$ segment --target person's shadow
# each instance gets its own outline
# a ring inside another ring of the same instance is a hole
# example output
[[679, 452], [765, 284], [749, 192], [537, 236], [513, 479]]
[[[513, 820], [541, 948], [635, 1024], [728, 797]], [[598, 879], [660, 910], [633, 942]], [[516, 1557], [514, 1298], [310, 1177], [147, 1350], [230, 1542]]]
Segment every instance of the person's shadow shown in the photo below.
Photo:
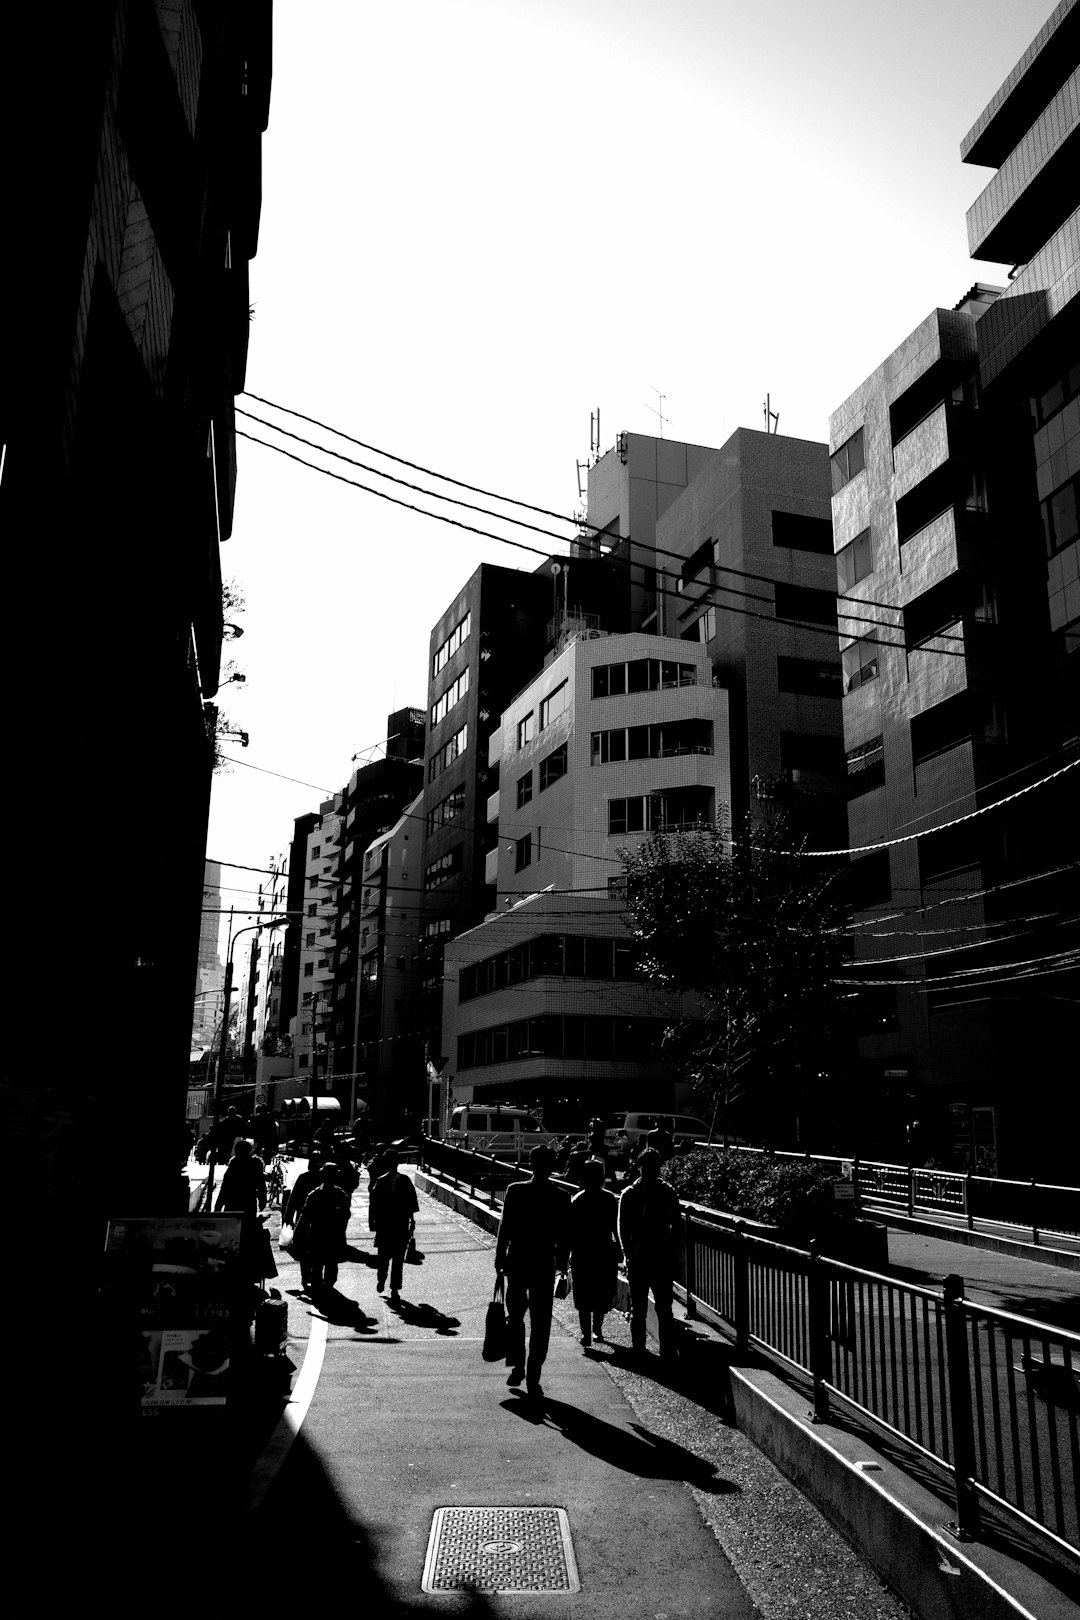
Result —
[[396, 1302], [387, 1299], [387, 1308], [399, 1316], [404, 1323], [432, 1329], [440, 1336], [456, 1336], [456, 1331], [460, 1326], [459, 1319], [448, 1316], [426, 1303], [416, 1303], [400, 1298]]
[[501, 1402], [505, 1409], [526, 1421], [555, 1428], [575, 1445], [615, 1467], [643, 1478], [683, 1481], [710, 1494], [731, 1494], [741, 1490], [737, 1484], [717, 1476], [714, 1466], [678, 1444], [653, 1433], [637, 1423], [631, 1423], [629, 1431], [611, 1424], [587, 1412], [563, 1402], [547, 1399], [535, 1401], [525, 1398]]
[[350, 1327], [359, 1333], [376, 1333], [379, 1327], [378, 1320], [367, 1315], [356, 1301], [349, 1299], [335, 1289], [313, 1291], [309, 1295], [316, 1315], [321, 1316], [330, 1324]]

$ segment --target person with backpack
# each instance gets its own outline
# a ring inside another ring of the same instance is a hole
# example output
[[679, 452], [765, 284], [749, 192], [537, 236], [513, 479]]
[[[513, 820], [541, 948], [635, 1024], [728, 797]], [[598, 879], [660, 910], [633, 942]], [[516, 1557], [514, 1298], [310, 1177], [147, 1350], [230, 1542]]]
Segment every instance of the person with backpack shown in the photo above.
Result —
[[375, 1237], [377, 1256], [377, 1288], [380, 1293], [384, 1292], [389, 1274], [391, 1304], [399, 1304], [405, 1254], [414, 1231], [418, 1200], [412, 1181], [398, 1170], [398, 1149], [388, 1146], [382, 1153], [380, 1174], [372, 1182], [369, 1199], [368, 1224]]

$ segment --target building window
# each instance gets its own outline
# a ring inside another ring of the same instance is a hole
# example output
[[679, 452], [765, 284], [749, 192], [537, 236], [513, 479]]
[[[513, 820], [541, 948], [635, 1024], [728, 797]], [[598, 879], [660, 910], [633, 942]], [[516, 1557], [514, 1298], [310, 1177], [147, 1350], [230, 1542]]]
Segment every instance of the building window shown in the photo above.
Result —
[[594, 666], [592, 674], [592, 697], [596, 698], [622, 694], [689, 686], [696, 683], [696, 666], [692, 663], [682, 663], [669, 660], [642, 659], [621, 663]]
[[316, 936], [314, 932], [310, 932], [305, 935], [305, 947], [310, 947], [314, 945]]
[[310, 903], [307, 907], [307, 914], [309, 917], [313, 917], [317, 915], [318, 906], [317, 903]]
[[1042, 503], [1042, 509], [1046, 541], [1047, 557], [1052, 556], [1066, 545], [1078, 537], [1078, 503], [1077, 496], [1080, 479], [1074, 477]]
[[518, 722], [517, 731], [517, 747], [519, 751], [535, 737], [535, 711], [530, 711]]
[[846, 758], [847, 784], [848, 799], [853, 799], [884, 785], [883, 738], [878, 736], [847, 752]]
[[873, 552], [870, 529], [868, 527], [838, 552], [836, 557], [838, 585], [838, 592], [843, 593], [849, 591], [853, 586], [873, 572]]
[[439, 749], [430, 757], [428, 770], [429, 782], [435, 779], [468, 748], [468, 725], [466, 724]]
[[309, 991], [302, 993], [302, 1001], [301, 1003], [302, 1009], [309, 1009], [311, 1005], [313, 997], [313, 992]]
[[[309, 1054], [303, 1053], [298, 1056], [298, 1067], [302, 1069], [309, 1067]], [[304, 1031], [305, 1034], [310, 1032], [309, 1026]]]
[[435, 806], [427, 815], [427, 830], [429, 835], [439, 828], [452, 822], [464, 811], [466, 799], [466, 789], [462, 786], [455, 789]]
[[717, 630], [717, 619], [715, 607], [710, 607], [705, 612], [693, 625], [689, 636], [683, 639], [694, 639], [702, 643], [707, 643], [715, 638]]
[[304, 976], [312, 976], [314, 971], [314, 965], [312, 962], [304, 963], [303, 972]]
[[431, 725], [437, 725], [469, 690], [469, 670], [467, 666], [438, 699], [431, 709]]
[[516, 786], [516, 796], [517, 808], [521, 808], [532, 800], [533, 792], [532, 770], [518, 778]]
[[775, 612], [777, 619], [805, 621], [824, 624], [834, 627], [837, 622], [837, 608], [835, 594], [823, 590], [778, 582], [774, 587]]
[[430, 890], [438, 887], [450, 880], [462, 868], [463, 850], [464, 846], [461, 843], [425, 867], [425, 888]]
[[864, 469], [864, 430], [860, 427], [830, 458], [830, 463], [832, 482], [832, 494], [836, 494], [853, 478]]
[[799, 550], [821, 555], [833, 555], [833, 537], [831, 519], [801, 515], [773, 509], [772, 514], [772, 544], [776, 547]]
[[309, 889], [317, 887], [319, 881], [317, 877], [313, 876], [307, 879]]
[[859, 640], [851, 643], [842, 650], [841, 657], [845, 692], [849, 693], [877, 677], [879, 673], [877, 643], [866, 640]]
[[1080, 362], [1072, 366], [1067, 374], [1059, 378], [1034, 401], [1037, 424], [1043, 425], [1069, 401], [1080, 392]]
[[311, 851], [311, 858], [314, 859], [319, 857], [321, 852], [321, 845], [315, 845]]
[[645, 814], [646, 800], [642, 795], [633, 797], [613, 799], [609, 801], [609, 835], [641, 831], [645, 830], [646, 820]]
[[791, 694], [837, 698], [842, 695], [841, 669], [837, 663], [824, 661], [777, 656], [777, 678], [779, 691]]
[[515, 871], [520, 871], [532, 863], [532, 834], [526, 834], [515, 842]]
[[539, 787], [542, 792], [566, 774], [568, 766], [568, 745], [564, 743], [541, 760], [539, 770]]
[[424, 940], [431, 940], [450, 935], [451, 930], [451, 920], [447, 918], [440, 918], [426, 923], [423, 932]]
[[471, 627], [471, 613], [466, 613], [463, 619], [458, 623], [444, 642], [433, 655], [432, 666], [432, 677], [437, 675], [469, 636]]
[[569, 704], [569, 680], [564, 680], [547, 696], [541, 700], [539, 712], [539, 722], [541, 730], [546, 728], [552, 721], [565, 712]]
[[688, 719], [595, 732], [591, 733], [591, 763], [596, 765], [648, 758], [657, 759], [692, 754], [711, 755], [713, 751], [713, 726], [710, 720]]

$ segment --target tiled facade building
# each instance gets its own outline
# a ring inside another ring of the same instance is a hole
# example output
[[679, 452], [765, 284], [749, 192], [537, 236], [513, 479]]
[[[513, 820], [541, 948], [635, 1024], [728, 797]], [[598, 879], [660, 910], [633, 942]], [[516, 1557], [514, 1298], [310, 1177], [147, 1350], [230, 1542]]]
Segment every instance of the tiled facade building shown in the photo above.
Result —
[[1059, 1082], [1052, 1055], [1075, 1046], [1068, 997], [1075, 997], [1077, 776], [1080, 586], [1077, 582], [1076, 488], [1080, 464], [1080, 245], [1076, 211], [1078, 14], [1074, 5], [1060, 5], [963, 143], [964, 157], [999, 170], [968, 215], [971, 252], [1017, 261], [1007, 289], [976, 283], [955, 308], [935, 311], [831, 417], [834, 531], [842, 614], [854, 608], [880, 621], [842, 639], [844, 737], [850, 796], [848, 817], [856, 911], [853, 932], [866, 1094], [913, 1154], [1022, 1174], [1037, 1160], [1044, 1178], [1053, 1174], [1055, 1136], [1022, 1080], [1034, 1060], [1051, 1110]]

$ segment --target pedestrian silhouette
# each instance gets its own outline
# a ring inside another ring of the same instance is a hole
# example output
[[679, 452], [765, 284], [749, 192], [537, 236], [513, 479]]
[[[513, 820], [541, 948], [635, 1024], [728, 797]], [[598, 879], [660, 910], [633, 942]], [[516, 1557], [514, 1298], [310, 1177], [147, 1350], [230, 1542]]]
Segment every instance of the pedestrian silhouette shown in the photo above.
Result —
[[675, 1332], [672, 1309], [675, 1240], [681, 1224], [681, 1210], [675, 1190], [660, 1180], [661, 1159], [650, 1147], [638, 1158], [638, 1179], [622, 1192], [619, 1202], [618, 1235], [625, 1255], [631, 1303], [631, 1336], [634, 1352], [640, 1356], [645, 1353], [648, 1300], [651, 1289], [656, 1309], [661, 1357], [668, 1358], [675, 1354]]
[[619, 1205], [616, 1196], [605, 1189], [605, 1166], [601, 1160], [594, 1158], [587, 1161], [582, 1171], [582, 1190], [572, 1198], [570, 1209], [570, 1251], [574, 1302], [578, 1312], [583, 1348], [589, 1348], [594, 1337], [602, 1341], [604, 1316], [613, 1305], [617, 1281], [618, 1245], [617, 1226]]
[[389, 1273], [391, 1303], [397, 1303], [400, 1297], [405, 1253], [414, 1230], [418, 1201], [412, 1181], [398, 1170], [398, 1156], [396, 1148], [388, 1147], [381, 1154], [381, 1172], [371, 1186], [368, 1217], [369, 1229], [375, 1233], [377, 1256], [377, 1288], [380, 1293], [384, 1291]]
[[338, 1182], [335, 1165], [324, 1164], [319, 1173], [319, 1182], [306, 1196], [296, 1229], [296, 1241], [307, 1258], [311, 1290], [332, 1289], [337, 1281], [339, 1264], [345, 1249], [347, 1227], [351, 1208], [349, 1196]]
[[[542, 1399], [540, 1375], [548, 1349], [556, 1274], [566, 1272], [569, 1256], [570, 1234], [570, 1202], [563, 1188], [552, 1186], [550, 1178], [556, 1159], [551, 1149], [541, 1143], [530, 1154], [531, 1179], [509, 1184], [505, 1195], [496, 1248], [495, 1268], [507, 1278], [506, 1300], [508, 1341], [507, 1363], [512, 1368], [506, 1383], [514, 1389], [524, 1381], [530, 1397]], [[527, 1359], [525, 1337], [525, 1312], [530, 1320]]]
[[241, 1136], [236, 1140], [231, 1158], [224, 1172], [215, 1208], [217, 1212], [228, 1211], [254, 1216], [266, 1206], [267, 1192], [263, 1162], [252, 1150], [251, 1143]]
[[300, 1262], [302, 1287], [306, 1290], [312, 1285], [314, 1274], [311, 1261], [306, 1251], [299, 1225], [301, 1214], [308, 1196], [319, 1183], [323, 1160], [319, 1155], [312, 1155], [308, 1162], [308, 1168], [300, 1173], [290, 1190], [283, 1213], [283, 1223], [293, 1227], [294, 1233], [292, 1251]]

